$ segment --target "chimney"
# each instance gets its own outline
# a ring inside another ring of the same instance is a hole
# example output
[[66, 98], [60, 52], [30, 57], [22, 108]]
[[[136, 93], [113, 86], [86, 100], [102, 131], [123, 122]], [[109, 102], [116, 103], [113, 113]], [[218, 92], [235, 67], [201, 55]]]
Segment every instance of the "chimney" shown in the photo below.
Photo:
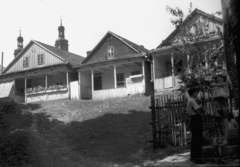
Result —
[[3, 71], [3, 53], [2, 51], [1, 64], [1, 74]]
[[87, 58], [91, 52], [92, 51], [87, 51]]

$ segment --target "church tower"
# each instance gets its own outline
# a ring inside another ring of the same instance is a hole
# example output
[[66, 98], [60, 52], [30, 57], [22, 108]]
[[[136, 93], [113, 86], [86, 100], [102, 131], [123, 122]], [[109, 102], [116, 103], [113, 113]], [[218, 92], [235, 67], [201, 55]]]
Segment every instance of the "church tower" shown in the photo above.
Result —
[[18, 39], [17, 37], [17, 47], [14, 51], [14, 55], [15, 57], [22, 51], [23, 47], [23, 37], [21, 37], [21, 29], [20, 32]]
[[60, 26], [58, 27], [58, 31], [59, 35], [58, 33], [58, 38], [55, 42], [55, 47], [56, 47], [63, 50], [68, 51], [68, 40], [65, 39], [64, 32], [65, 29], [63, 25], [62, 27], [62, 21], [61, 19]]

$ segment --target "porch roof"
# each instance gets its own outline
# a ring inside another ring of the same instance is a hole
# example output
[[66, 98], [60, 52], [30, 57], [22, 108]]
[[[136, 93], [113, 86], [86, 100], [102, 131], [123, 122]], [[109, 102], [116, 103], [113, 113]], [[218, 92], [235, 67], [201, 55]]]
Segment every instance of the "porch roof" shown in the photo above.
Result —
[[90, 68], [96, 67], [109, 66], [116, 64], [121, 64], [133, 62], [140, 61], [145, 59], [145, 55], [139, 54], [135, 54], [130, 57], [127, 57], [115, 59], [105, 60], [107, 61], [102, 61], [91, 63], [85, 64], [81, 64], [74, 66], [72, 66], [78, 70]]
[[[160, 55], [164, 57], [166, 55], [170, 53], [174, 53], [176, 55], [182, 54], [180, 52], [175, 49], [178, 47], [180, 47], [184, 45], [182, 44], [178, 45], [174, 45], [164, 46], [160, 48], [155, 49], [150, 52], [153, 56], [160, 56]], [[216, 37], [216, 36], [209, 39], [204, 39], [198, 42], [198, 44], [202, 44], [207, 46], [207, 45], [215, 43], [218, 43], [220, 41], [220, 37]], [[189, 51], [195, 52], [194, 51], [194, 47], [190, 48], [189, 47]], [[192, 44], [194, 44], [193, 42]]]
[[15, 72], [9, 73], [4, 74], [0, 75], [0, 81], [3, 82], [17, 78], [33, 77], [37, 77], [39, 75], [53, 74], [55, 72], [71, 71], [71, 67], [70, 69], [66, 64], [56, 64], [58, 65], [54, 65], [38, 68], [22, 71]]

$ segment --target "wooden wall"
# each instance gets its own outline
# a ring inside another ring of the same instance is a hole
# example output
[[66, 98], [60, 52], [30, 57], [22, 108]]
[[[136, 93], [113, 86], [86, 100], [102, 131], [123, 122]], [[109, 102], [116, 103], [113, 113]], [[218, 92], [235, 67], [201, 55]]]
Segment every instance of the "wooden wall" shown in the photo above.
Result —
[[125, 57], [127, 57], [132, 54], [136, 54], [137, 52], [118, 39], [115, 37], [109, 34], [95, 50], [92, 54], [91, 52], [91, 57], [87, 62], [87, 63], [91, 63], [95, 62], [104, 61], [108, 60], [108, 46], [114, 46], [114, 57], [115, 59]]
[[[32, 44], [22, 56], [18, 58], [16, 58], [15, 63], [5, 72], [7, 73], [11, 72], [15, 72], [27, 70], [31, 69], [36, 68], [53, 65], [60, 64], [64, 63], [63, 62], [62, 60], [48, 52], [43, 49], [37, 45], [36, 44]], [[39, 66], [37, 63], [37, 58], [38, 54], [44, 54], [44, 64]], [[23, 58], [27, 56], [28, 58], [29, 56], [29, 67], [27, 68], [23, 68]]]

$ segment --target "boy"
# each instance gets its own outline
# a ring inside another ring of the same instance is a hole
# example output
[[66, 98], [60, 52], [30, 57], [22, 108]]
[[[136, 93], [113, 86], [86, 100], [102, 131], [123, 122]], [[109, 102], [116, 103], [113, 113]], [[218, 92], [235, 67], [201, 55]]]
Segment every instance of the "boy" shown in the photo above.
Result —
[[187, 111], [190, 116], [190, 127], [192, 136], [191, 147], [190, 161], [191, 161], [197, 164], [201, 164], [205, 163], [201, 160], [202, 158], [202, 154], [203, 138], [203, 134], [202, 115], [203, 111], [197, 103], [195, 99], [197, 97], [198, 91], [196, 88], [192, 88], [188, 90], [189, 97], [187, 103]]
[[[217, 134], [219, 135], [219, 146], [223, 146], [228, 144], [228, 140], [227, 142], [228, 136], [228, 99], [229, 95], [228, 84], [226, 81], [226, 77], [222, 75], [218, 75], [216, 79], [217, 82], [215, 83], [211, 83], [210, 86], [213, 87], [214, 90], [213, 95], [213, 107], [214, 115], [216, 118], [216, 120], [220, 125], [219, 120], [221, 123], [221, 118], [223, 121], [224, 128], [223, 130], [224, 138], [222, 142], [221, 133]], [[220, 129], [218, 126], [218, 131], [220, 131]]]

